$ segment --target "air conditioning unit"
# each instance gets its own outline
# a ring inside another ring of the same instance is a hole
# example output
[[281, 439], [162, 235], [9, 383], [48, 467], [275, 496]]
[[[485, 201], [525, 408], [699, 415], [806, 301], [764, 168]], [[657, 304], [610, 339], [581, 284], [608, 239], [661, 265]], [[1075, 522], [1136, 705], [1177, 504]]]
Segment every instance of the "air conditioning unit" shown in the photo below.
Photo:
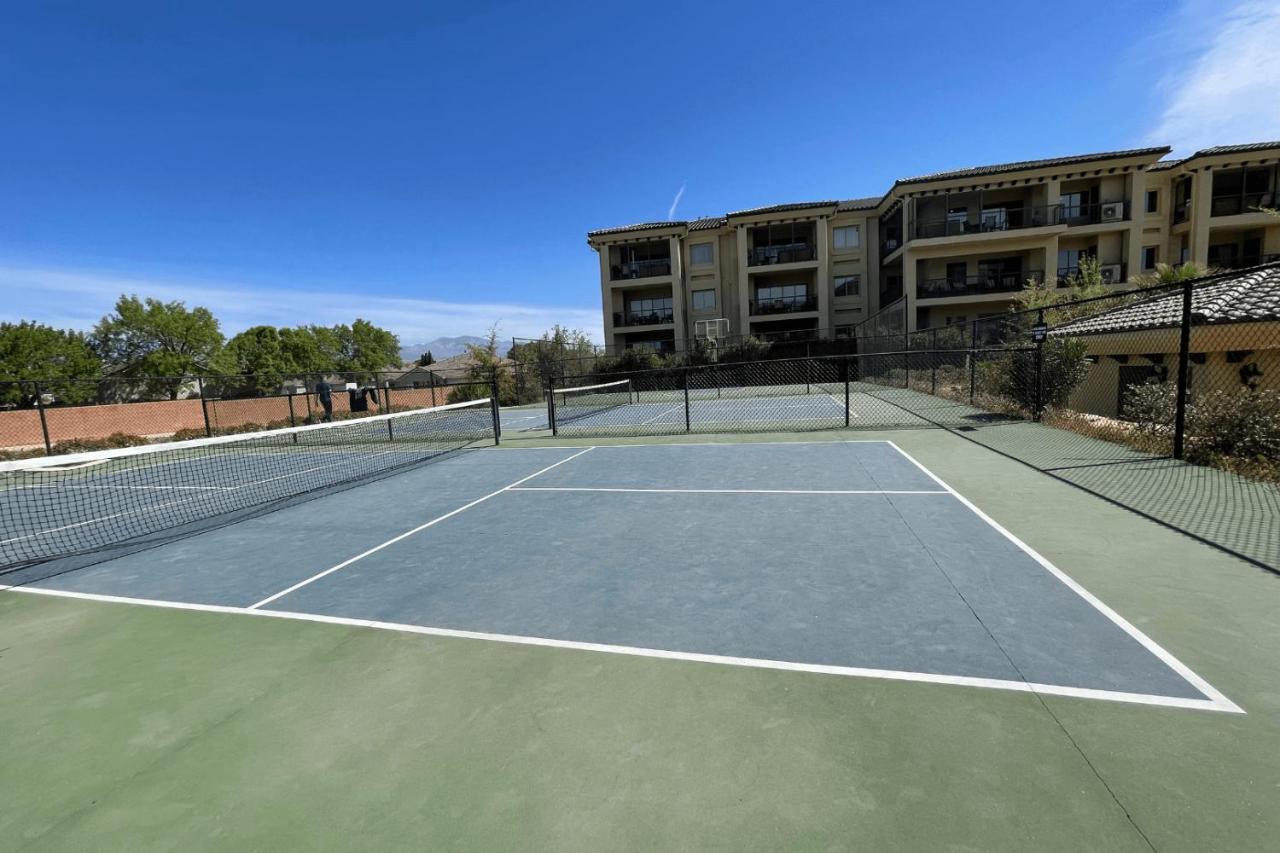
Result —
[[1119, 284], [1123, 277], [1123, 269], [1121, 264], [1109, 264], [1100, 266], [1099, 270], [1102, 281], [1107, 284]]
[[1103, 222], [1112, 222], [1124, 220], [1124, 202], [1112, 202], [1110, 203], [1103, 203], [1100, 207], [1100, 220]]

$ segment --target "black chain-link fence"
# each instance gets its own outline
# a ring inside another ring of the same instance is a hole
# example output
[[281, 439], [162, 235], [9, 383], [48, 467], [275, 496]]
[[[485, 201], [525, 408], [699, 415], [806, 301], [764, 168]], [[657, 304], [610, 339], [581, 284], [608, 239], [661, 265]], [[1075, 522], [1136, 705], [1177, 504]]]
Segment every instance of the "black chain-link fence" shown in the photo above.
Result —
[[261, 430], [424, 408], [491, 396], [491, 382], [444, 382], [431, 374], [409, 379], [403, 374], [353, 373], [291, 376], [181, 376], [177, 377], [76, 379], [0, 382], [0, 459], [64, 453]]

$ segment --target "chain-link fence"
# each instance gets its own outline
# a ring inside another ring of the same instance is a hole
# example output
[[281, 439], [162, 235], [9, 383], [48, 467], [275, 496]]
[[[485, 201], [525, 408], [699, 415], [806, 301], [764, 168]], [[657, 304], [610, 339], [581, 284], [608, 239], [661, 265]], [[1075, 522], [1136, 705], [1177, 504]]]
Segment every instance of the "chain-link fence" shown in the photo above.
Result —
[[445, 382], [430, 374], [411, 377], [402, 373], [347, 373], [288, 376], [181, 376], [177, 377], [74, 379], [0, 382], [0, 458], [16, 458], [136, 445], [150, 442], [247, 432], [423, 408], [490, 396], [490, 382]]

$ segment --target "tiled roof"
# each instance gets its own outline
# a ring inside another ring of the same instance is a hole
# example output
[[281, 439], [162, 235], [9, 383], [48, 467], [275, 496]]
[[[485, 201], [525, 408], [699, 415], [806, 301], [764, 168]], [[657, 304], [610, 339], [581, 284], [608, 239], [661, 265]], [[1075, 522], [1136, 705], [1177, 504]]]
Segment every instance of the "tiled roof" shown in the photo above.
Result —
[[727, 224], [727, 218], [723, 217], [705, 217], [689, 222], [688, 227], [688, 231], [711, 230], [721, 228]]
[[1280, 141], [1268, 141], [1235, 145], [1219, 146], [1199, 150], [1188, 159], [1204, 156], [1250, 152], [1271, 149], [1280, 149]]
[[883, 196], [871, 197], [852, 199], [839, 202], [837, 209], [840, 212], [871, 209], [877, 207], [883, 198]]
[[1184, 157], [1181, 159], [1174, 159], [1166, 161], [1160, 161], [1148, 167], [1148, 171], [1161, 171], [1173, 168], [1187, 161]]
[[[1206, 277], [1193, 285], [1192, 298], [1193, 323], [1201, 325], [1219, 323], [1273, 321], [1280, 320], [1280, 262], [1254, 268]], [[1137, 303], [1118, 307], [1091, 317], [1071, 322], [1052, 331], [1055, 336], [1100, 334], [1175, 327], [1180, 324], [1182, 305], [1182, 288], [1176, 288]]]
[[1162, 156], [1172, 150], [1167, 146], [1076, 155], [1038, 160], [1020, 161], [1007, 163], [973, 167], [900, 179], [896, 181], [895, 185], [926, 182], [939, 180], [983, 176], [1050, 167], [1072, 165], [1094, 161], [1125, 158], [1148, 155]]
[[823, 207], [835, 207], [839, 202], [832, 200], [817, 201], [779, 204], [730, 212], [727, 217], [746, 216]]
[[630, 231], [650, 230], [687, 225], [684, 221], [662, 221], [660, 222], [648, 222], [629, 225], [594, 230], [587, 233], [588, 239], [597, 236]]

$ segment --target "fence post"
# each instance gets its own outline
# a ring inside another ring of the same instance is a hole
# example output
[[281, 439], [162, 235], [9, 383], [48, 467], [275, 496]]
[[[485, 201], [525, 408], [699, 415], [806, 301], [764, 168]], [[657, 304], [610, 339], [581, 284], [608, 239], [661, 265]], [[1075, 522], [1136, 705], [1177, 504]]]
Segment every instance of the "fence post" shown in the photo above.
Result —
[[289, 422], [291, 427], [296, 427], [296, 420], [294, 404], [294, 392], [289, 389], [287, 396], [289, 415]]
[[971, 325], [971, 335], [970, 346], [968, 355], [970, 380], [969, 397], [969, 404], [973, 405], [975, 400], [976, 380], [977, 338], [978, 321], [976, 318]]
[[937, 391], [937, 362], [938, 358], [937, 343], [937, 329], [935, 326], [930, 333], [930, 349], [931, 395], [936, 395]]
[[392, 389], [391, 380], [384, 380], [383, 396], [384, 412], [389, 414], [393, 412], [391, 397], [391, 391]]
[[306, 380], [304, 376], [302, 389], [307, 409], [307, 419], [308, 425], [314, 421], [311, 400], [311, 394], [306, 384]]
[[546, 397], [548, 424], [554, 436], [558, 436], [558, 428], [556, 420], [554, 389], [555, 377], [553, 373], [548, 373], [546, 377]]
[[431, 390], [431, 406], [433, 407], [438, 405], [436, 391], [436, 376], [433, 371], [428, 370], [429, 382], [429, 386]]
[[1184, 458], [1186, 417], [1186, 409], [1189, 379], [1190, 343], [1193, 291], [1191, 282], [1187, 281], [1183, 286], [1180, 326], [1174, 433], [1173, 442], [1173, 457], [1180, 460]]
[[[1044, 367], [1043, 352], [1044, 340], [1042, 336], [1035, 344], [1035, 378], [1033, 408], [1033, 421], [1039, 422], [1041, 420], [1043, 405], [1043, 371]], [[1037, 314], [1037, 326], [1044, 327], [1044, 313], [1042, 308]]]
[[500, 444], [501, 438], [501, 429], [498, 374], [495, 367], [491, 377], [491, 412], [493, 424], [494, 438], [495, 446]]
[[904, 331], [903, 336], [904, 377], [904, 388], [909, 390], [910, 386], [910, 333]]
[[197, 377], [197, 386], [205, 429], [206, 437], [212, 436], [211, 424], [204, 390], [202, 377]]
[[850, 378], [852, 363], [852, 359], [847, 357], [842, 363], [844, 376], [844, 423], [845, 427], [850, 427], [850, 403], [851, 383]]
[[36, 405], [38, 412], [46, 455], [52, 455], [52, 447], [43, 400], [43, 391], [41, 386], [38, 382], [34, 384]]
[[689, 390], [689, 368], [685, 367], [682, 371], [685, 415], [686, 417], [686, 432], [691, 432], [691, 420]]

